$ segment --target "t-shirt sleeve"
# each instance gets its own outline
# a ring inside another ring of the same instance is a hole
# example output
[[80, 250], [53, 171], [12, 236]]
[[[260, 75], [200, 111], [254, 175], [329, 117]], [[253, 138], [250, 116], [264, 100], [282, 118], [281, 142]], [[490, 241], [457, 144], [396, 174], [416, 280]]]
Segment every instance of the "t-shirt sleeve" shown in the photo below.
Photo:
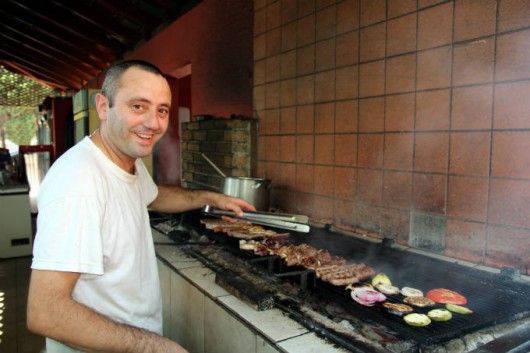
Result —
[[37, 225], [37, 235], [35, 239], [32, 269], [76, 272], [84, 274], [100, 275], [104, 273], [102, 240], [100, 236], [101, 217], [95, 197], [81, 196], [57, 198], [45, 204], [39, 204], [39, 213]]

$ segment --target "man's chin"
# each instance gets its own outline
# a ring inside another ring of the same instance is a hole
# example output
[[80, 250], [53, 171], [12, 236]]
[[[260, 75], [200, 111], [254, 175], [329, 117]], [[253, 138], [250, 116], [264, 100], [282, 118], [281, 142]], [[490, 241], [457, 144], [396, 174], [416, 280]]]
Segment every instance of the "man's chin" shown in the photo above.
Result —
[[149, 157], [152, 155], [153, 150], [152, 146], [151, 148], [143, 148], [139, 150], [136, 150], [135, 153], [134, 158], [139, 159]]
[[152, 151], [148, 153], [142, 153], [137, 156], [137, 160], [139, 157], [140, 159], [150, 157], [152, 156]]
[[133, 152], [135, 158], [145, 158], [151, 156], [153, 152], [154, 148], [154, 147], [158, 141], [159, 140], [154, 140], [150, 142], [152, 143], [146, 144], [138, 144], [135, 146], [131, 145], [131, 152]]

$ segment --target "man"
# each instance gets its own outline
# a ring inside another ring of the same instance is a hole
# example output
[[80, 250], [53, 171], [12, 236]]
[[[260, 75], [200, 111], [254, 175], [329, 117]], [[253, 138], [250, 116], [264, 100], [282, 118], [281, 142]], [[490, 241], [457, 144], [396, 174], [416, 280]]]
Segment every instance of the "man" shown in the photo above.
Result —
[[72, 148], [53, 164], [41, 186], [38, 205], [39, 213], [28, 301], [27, 323], [30, 330], [46, 337], [47, 353], [84, 351], [91, 352], [187, 352], [180, 345], [162, 336], [161, 297], [156, 261], [150, 229], [147, 208], [165, 212], [178, 212], [199, 208], [208, 203], [241, 214], [243, 209], [254, 210], [253, 206], [244, 200], [206, 191], [186, 190], [181, 188], [156, 186], [139, 158], [148, 156], [168, 127], [171, 93], [168, 83], [157, 68], [143, 61], [125, 61], [109, 68], [100, 93], [96, 95], [96, 106], [100, 121], [99, 129]]

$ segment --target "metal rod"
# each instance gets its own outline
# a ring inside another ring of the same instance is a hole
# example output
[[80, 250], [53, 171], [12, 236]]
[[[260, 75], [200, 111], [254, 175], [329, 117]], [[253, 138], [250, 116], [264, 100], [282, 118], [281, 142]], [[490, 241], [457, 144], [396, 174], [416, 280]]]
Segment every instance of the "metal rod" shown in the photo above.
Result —
[[211, 160], [203, 153], [201, 153], [201, 155], [216, 171], [219, 174], [224, 178], [226, 178], [226, 176]]

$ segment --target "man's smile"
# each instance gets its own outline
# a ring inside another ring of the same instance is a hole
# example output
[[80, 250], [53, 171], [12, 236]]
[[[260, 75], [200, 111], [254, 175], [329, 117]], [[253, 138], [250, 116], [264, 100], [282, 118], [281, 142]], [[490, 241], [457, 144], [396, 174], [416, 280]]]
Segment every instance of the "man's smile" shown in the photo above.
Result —
[[154, 135], [155, 134], [143, 133], [135, 133], [136, 135], [142, 139], [144, 139], [148, 140], [153, 139]]

